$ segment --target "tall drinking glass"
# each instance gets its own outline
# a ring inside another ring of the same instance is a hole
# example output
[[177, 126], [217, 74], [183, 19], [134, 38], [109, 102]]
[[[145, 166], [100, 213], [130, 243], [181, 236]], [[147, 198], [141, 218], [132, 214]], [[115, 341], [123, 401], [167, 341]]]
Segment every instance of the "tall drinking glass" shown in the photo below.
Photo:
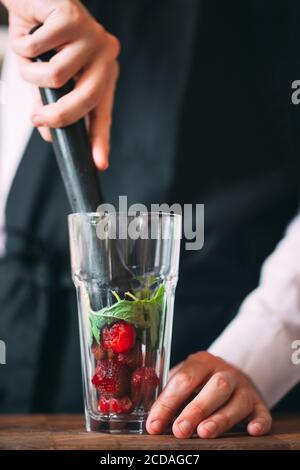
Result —
[[81, 213], [69, 215], [69, 226], [72, 272], [73, 280], [77, 290], [86, 424], [87, 431], [128, 432], [140, 433], [144, 431], [148, 411], [165, 384], [168, 377], [175, 289], [177, 285], [181, 232], [181, 216], [167, 213], [147, 213], [129, 216], [121, 213]]

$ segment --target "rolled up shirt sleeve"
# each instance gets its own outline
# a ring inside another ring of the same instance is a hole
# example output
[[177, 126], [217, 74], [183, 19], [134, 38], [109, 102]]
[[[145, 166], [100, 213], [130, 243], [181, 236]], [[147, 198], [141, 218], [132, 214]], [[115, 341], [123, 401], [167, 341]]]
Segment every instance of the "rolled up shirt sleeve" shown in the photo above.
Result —
[[276, 404], [300, 379], [300, 256], [300, 215], [297, 215], [288, 228], [285, 236], [278, 245], [275, 250], [265, 262], [262, 269], [260, 282], [258, 288], [247, 297], [241, 306], [237, 316], [211, 346], [208, 350], [213, 354], [219, 356], [240, 369], [250, 377], [270, 407]]

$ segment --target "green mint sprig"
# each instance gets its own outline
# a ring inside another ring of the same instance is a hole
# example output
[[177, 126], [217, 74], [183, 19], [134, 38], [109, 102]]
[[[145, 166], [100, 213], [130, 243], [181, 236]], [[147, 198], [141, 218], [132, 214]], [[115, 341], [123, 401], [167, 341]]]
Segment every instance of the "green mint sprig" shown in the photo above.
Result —
[[132, 324], [139, 329], [149, 329], [152, 348], [155, 347], [158, 339], [160, 320], [163, 308], [165, 289], [163, 284], [161, 284], [149, 299], [139, 299], [129, 291], [125, 295], [133, 300], [121, 299], [114, 291], [113, 295], [117, 298], [117, 302], [111, 306], [103, 308], [98, 311], [93, 311], [90, 307], [91, 343], [94, 339], [100, 344], [100, 330], [107, 324], [109, 325], [118, 320], [122, 320]]

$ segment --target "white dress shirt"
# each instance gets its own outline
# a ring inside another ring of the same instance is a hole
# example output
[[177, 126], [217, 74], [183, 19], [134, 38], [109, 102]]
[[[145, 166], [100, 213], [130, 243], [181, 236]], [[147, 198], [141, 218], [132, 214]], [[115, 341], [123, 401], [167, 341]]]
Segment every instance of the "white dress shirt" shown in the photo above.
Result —
[[[270, 406], [274, 405], [295, 384], [300, 380], [300, 365], [294, 365], [291, 360], [293, 351], [292, 342], [300, 338], [300, 216], [297, 216], [275, 251], [263, 265], [260, 286], [246, 298], [237, 316], [213, 344], [210, 349], [212, 353], [223, 358], [238, 367], [250, 376]], [[0, 106], [1, 115], [0, 122], [0, 226], [5, 224], [4, 211], [8, 193], [32, 129], [29, 118], [31, 107], [31, 88], [20, 79], [14, 55], [10, 51], [6, 57], [2, 78], [6, 85], [6, 104]], [[3, 253], [5, 239], [0, 239], [0, 249]]]
[[[5, 224], [5, 207], [8, 194], [13, 180], [32, 130], [32, 126], [30, 122], [30, 114], [32, 107], [32, 90], [30, 85], [24, 82], [21, 78], [18, 70], [17, 59], [13, 52], [8, 47], [5, 51], [5, 57], [1, 75], [2, 96], [5, 102], [0, 103], [0, 256], [3, 255], [5, 246], [5, 232], [2, 231]], [[6, 44], [3, 30], [1, 36], [1, 45]]]

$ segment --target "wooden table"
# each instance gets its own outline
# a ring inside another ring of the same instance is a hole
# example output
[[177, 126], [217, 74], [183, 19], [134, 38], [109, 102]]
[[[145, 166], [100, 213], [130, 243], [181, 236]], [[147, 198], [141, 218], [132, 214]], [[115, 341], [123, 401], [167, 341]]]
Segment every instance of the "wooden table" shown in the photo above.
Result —
[[45, 449], [56, 450], [135, 450], [139, 449], [148, 450], [214, 450], [227, 449], [231, 450], [240, 449], [249, 450], [264, 449], [285, 450], [296, 449], [300, 450], [300, 416], [284, 416], [275, 418], [272, 434], [268, 436], [258, 438], [250, 437], [245, 433], [229, 433], [223, 437], [212, 440], [207, 440], [196, 438], [180, 440], [168, 435], [160, 436], [113, 435], [94, 433], [86, 433], [84, 427], [84, 418], [80, 415], [0, 415], [0, 449], [31, 450]]

